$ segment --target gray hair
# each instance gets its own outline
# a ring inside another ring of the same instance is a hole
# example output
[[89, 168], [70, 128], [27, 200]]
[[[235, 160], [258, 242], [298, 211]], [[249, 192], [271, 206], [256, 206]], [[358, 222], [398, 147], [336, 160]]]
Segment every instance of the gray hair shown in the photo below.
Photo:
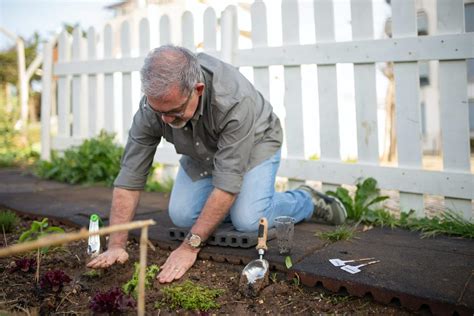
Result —
[[197, 59], [196, 55], [186, 48], [170, 45], [165, 45], [154, 49], [149, 52], [140, 71], [142, 87], [142, 92], [147, 96], [159, 99], [163, 99], [169, 93], [171, 88], [177, 85], [180, 89], [181, 94], [185, 95], [191, 92], [197, 83], [202, 81], [201, 68]]

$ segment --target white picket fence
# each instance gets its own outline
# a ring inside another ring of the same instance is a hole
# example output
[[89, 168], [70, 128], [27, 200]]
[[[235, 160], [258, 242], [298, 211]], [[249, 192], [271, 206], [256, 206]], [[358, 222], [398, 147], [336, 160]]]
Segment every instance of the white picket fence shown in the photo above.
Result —
[[[325, 190], [341, 184], [354, 184], [358, 178], [375, 177], [381, 188], [399, 190], [401, 210], [415, 209], [421, 217], [424, 213], [424, 195], [445, 196], [445, 207], [462, 213], [465, 218], [471, 218], [473, 213], [471, 201], [474, 197], [474, 177], [470, 170], [469, 130], [467, 92], [466, 58], [474, 58], [474, 33], [464, 33], [464, 0], [438, 0], [437, 7], [439, 35], [417, 36], [415, 0], [392, 0], [392, 22], [393, 38], [374, 40], [372, 9], [372, 0], [351, 1], [352, 29], [353, 41], [335, 42], [334, 8], [332, 0], [315, 0], [313, 4], [316, 41], [312, 44], [300, 45], [298, 2], [293, 0], [282, 0], [283, 45], [269, 48], [267, 38], [267, 11], [264, 3], [257, 0], [251, 7], [252, 41], [253, 49], [238, 49], [239, 33], [236, 8], [231, 6], [221, 13], [219, 28], [215, 11], [208, 7], [203, 16], [203, 50], [238, 67], [252, 67], [254, 84], [266, 98], [270, 92], [269, 66], [280, 65], [284, 67], [284, 101], [286, 115], [283, 121], [285, 132], [286, 156], [282, 161], [278, 175], [301, 181], [308, 180], [322, 181]], [[117, 29], [108, 24], [101, 34], [91, 27], [84, 38], [80, 29], [74, 30], [72, 42], [66, 33], [61, 34], [58, 47], [59, 52], [58, 61], [53, 63], [53, 46], [46, 43], [43, 73], [42, 122], [42, 159], [50, 159], [50, 149], [63, 150], [97, 134], [102, 129], [122, 135], [121, 142], [125, 140], [139, 98], [132, 95], [134, 78], [150, 48], [152, 31], [159, 31], [160, 44], [169, 43], [171, 37], [170, 18], [165, 15], [159, 17], [145, 17], [138, 22], [124, 21]], [[423, 170], [422, 165], [418, 61], [439, 60], [439, 88], [443, 151], [443, 171]], [[398, 167], [380, 166], [376, 98], [375, 63], [394, 61], [396, 92], [396, 118]], [[358, 163], [341, 162], [336, 67], [338, 63], [352, 63], [354, 67]], [[301, 64], [317, 64], [319, 107], [320, 160], [305, 160], [303, 127]], [[196, 52], [193, 13], [185, 12], [182, 16], [182, 40], [179, 44]], [[155, 160], [167, 164], [176, 164], [178, 158], [171, 145], [158, 148]], [[53, 98], [57, 98], [58, 131], [51, 135], [51, 115]], [[118, 109], [114, 95], [121, 92], [122, 107]], [[53, 78], [57, 78], [57, 95], [52, 94]], [[157, 30], [150, 28], [150, 22], [159, 21]], [[122, 75], [121, 86], [114, 78], [118, 72]], [[120, 50], [114, 50], [115, 41], [120, 38]], [[120, 112], [121, 124], [117, 126], [114, 119]], [[98, 45], [98, 36], [104, 45]]]

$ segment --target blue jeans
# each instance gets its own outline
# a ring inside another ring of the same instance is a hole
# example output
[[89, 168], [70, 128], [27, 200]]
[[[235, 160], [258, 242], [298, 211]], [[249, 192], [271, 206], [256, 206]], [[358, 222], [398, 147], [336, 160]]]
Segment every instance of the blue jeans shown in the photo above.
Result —
[[[275, 192], [275, 180], [280, 161], [281, 151], [279, 150], [275, 155], [256, 166], [247, 172], [244, 177], [241, 189], [225, 221], [231, 221], [233, 225], [238, 231], [247, 232], [257, 231], [260, 217], [266, 217], [271, 228], [276, 217], [284, 215], [294, 217], [297, 223], [312, 216], [313, 210], [313, 204], [310, 196], [307, 192], [300, 190], [295, 190], [283, 192]], [[191, 227], [199, 216], [211, 192], [215, 188], [212, 184], [212, 176], [207, 177], [193, 182], [180, 166], [171, 194], [169, 208], [169, 214], [173, 223], [179, 227]]]

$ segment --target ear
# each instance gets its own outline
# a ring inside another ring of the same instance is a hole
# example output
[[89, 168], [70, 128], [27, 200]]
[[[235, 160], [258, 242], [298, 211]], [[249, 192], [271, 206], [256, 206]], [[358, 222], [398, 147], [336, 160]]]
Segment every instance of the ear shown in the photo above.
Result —
[[202, 95], [204, 91], [205, 85], [204, 83], [198, 82], [195, 86], [195, 88], [197, 92], [198, 96], [201, 96]]

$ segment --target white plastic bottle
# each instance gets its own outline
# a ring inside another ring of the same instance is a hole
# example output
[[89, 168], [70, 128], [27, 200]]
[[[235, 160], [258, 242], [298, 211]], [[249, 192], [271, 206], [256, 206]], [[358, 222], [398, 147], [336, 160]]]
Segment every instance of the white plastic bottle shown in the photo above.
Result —
[[[88, 245], [87, 252], [91, 257], [95, 257], [99, 255], [101, 251], [101, 250], [104, 245], [101, 245], [101, 239], [99, 235], [92, 235], [94, 236], [89, 236], [88, 241]], [[92, 214], [90, 217], [89, 228], [89, 232], [93, 232], [98, 231], [101, 225], [100, 224], [100, 217], [96, 214]]]

